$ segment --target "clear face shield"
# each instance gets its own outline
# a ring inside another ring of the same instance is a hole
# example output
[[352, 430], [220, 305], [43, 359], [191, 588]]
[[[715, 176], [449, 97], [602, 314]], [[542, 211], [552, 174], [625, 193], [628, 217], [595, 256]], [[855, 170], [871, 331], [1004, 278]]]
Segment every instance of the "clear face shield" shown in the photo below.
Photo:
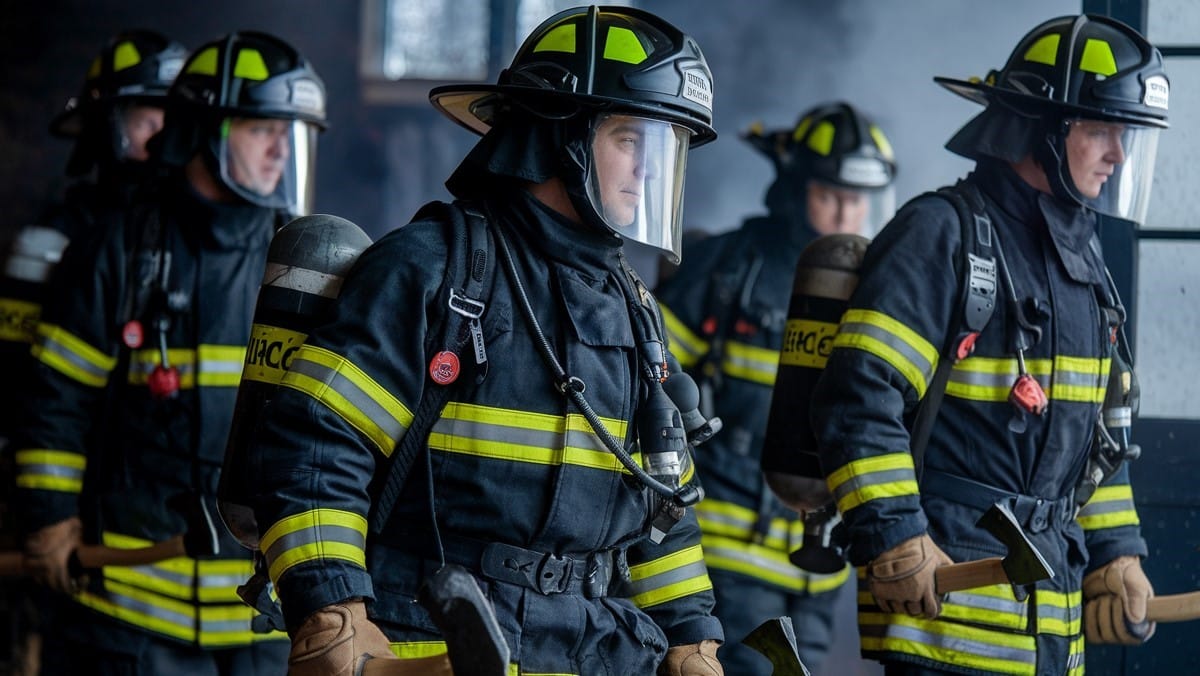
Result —
[[1092, 119], [1074, 119], [1068, 121], [1064, 155], [1067, 168], [1068, 188], [1081, 204], [1099, 213], [1140, 223], [1144, 222], [1148, 208], [1159, 133], [1159, 128]]
[[849, 188], [812, 179], [807, 184], [807, 217], [812, 228], [818, 235], [837, 234], [855, 234], [870, 238], [879, 232], [894, 214], [895, 208], [894, 188], [890, 185], [873, 188]]
[[147, 141], [162, 129], [165, 112], [161, 106], [135, 102], [120, 104], [114, 107], [111, 117], [114, 157], [119, 161], [145, 162], [150, 158], [147, 148]]
[[666, 121], [621, 114], [601, 114], [594, 123], [586, 189], [588, 199], [607, 226], [622, 237], [660, 249], [673, 264], [680, 260], [685, 165], [691, 131]]
[[221, 180], [232, 190], [247, 201], [260, 206], [285, 210], [294, 217], [311, 213], [315, 191], [315, 168], [318, 127], [306, 121], [268, 118], [227, 118], [222, 125], [217, 156], [220, 160]]

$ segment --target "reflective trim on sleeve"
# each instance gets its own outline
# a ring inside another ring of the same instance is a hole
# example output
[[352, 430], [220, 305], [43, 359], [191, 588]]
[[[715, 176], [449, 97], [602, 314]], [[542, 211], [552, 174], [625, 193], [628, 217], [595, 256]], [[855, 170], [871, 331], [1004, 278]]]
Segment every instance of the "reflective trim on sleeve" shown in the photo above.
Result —
[[32, 348], [32, 355], [41, 362], [70, 378], [90, 387], [103, 387], [107, 384], [109, 376], [116, 363], [116, 358], [107, 354], [59, 326], [47, 324], [39, 324], [37, 328], [37, 337]]
[[630, 567], [630, 581], [626, 586], [630, 600], [640, 608], [648, 608], [712, 588], [703, 559], [703, 553], [700, 545], [694, 545], [659, 558]]
[[[434, 450], [449, 453], [458, 453], [501, 460], [548, 465], [573, 465], [614, 472], [628, 472], [604, 445], [585, 418], [578, 414], [560, 416], [456, 402], [449, 402], [429, 435], [429, 447]], [[628, 427], [625, 421], [602, 417], [605, 427], [618, 439], [624, 439]]]
[[1036, 640], [1033, 635], [1020, 634], [951, 622], [924, 619], [907, 615], [865, 611], [860, 607], [859, 617], [861, 646], [864, 652], [898, 652], [957, 667], [998, 673], [1032, 675], [1036, 673], [1037, 657]]
[[364, 517], [349, 511], [329, 509], [315, 509], [278, 520], [265, 532], [260, 545], [269, 565], [269, 577], [277, 584], [282, 574], [292, 567], [308, 561], [331, 559], [346, 561], [365, 569], [366, 565], [365, 547], [366, 543], [367, 523]]
[[839, 511], [844, 513], [871, 500], [900, 497], [919, 494], [912, 457], [909, 453], [890, 453], [882, 455], [855, 460], [839, 468], [827, 478], [827, 483], [836, 500]]
[[844, 314], [833, 348], [852, 348], [865, 351], [882, 359], [904, 376], [914, 388], [919, 398], [923, 397], [938, 363], [938, 352], [926, 339], [894, 318], [880, 312], [853, 308]]
[[689, 368], [697, 363], [700, 358], [709, 351], [709, 344], [690, 330], [669, 308], [660, 303], [659, 305], [660, 311], [668, 337], [670, 351], [680, 363], [683, 368]]
[[779, 356], [778, 351], [729, 340], [726, 344], [726, 352], [722, 370], [728, 375], [769, 387], [774, 385], [778, 368]]
[[16, 476], [15, 482], [17, 487], [25, 489], [57, 491], [67, 493], [79, 494], [82, 489], [87, 460], [86, 455], [78, 453], [51, 449], [25, 449], [15, 452]]
[[1076, 518], [1081, 527], [1087, 531], [1127, 526], [1136, 526], [1141, 524], [1134, 504], [1131, 485], [1126, 484], [1099, 487], [1079, 512]]
[[386, 456], [390, 457], [398, 441], [412, 422], [413, 414], [402, 403], [354, 364], [330, 351], [305, 344], [295, 353], [288, 371], [279, 384], [302, 392], [322, 403], [369, 439]]

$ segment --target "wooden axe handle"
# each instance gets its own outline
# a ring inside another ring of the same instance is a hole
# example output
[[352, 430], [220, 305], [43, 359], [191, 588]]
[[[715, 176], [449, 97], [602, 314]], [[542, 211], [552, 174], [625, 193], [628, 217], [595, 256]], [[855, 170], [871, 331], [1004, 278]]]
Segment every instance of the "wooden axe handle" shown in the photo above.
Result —
[[1186, 621], [1200, 619], [1200, 591], [1187, 593], [1155, 597], [1150, 599], [1147, 604], [1147, 620], [1155, 622], [1167, 622]]
[[937, 567], [935, 574], [936, 591], [939, 594], [1000, 584], [1009, 584], [1009, 579], [1004, 569], [1002, 557], [993, 557], [973, 561]]
[[362, 665], [361, 672], [362, 676], [454, 676], [447, 654], [442, 654], [428, 657], [411, 659], [375, 658], [369, 659]]

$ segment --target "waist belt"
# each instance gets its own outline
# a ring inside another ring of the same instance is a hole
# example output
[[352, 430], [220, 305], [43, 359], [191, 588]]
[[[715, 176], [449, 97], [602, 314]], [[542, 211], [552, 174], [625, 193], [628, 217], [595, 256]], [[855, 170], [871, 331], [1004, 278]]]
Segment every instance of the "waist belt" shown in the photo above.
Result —
[[466, 538], [443, 536], [446, 562], [459, 564], [489, 579], [525, 587], [545, 595], [556, 594], [582, 595], [587, 598], [607, 597], [615, 569], [627, 571], [623, 549], [611, 549], [578, 556], [568, 556], [531, 550], [498, 542], [484, 542]]
[[1076, 510], [1073, 492], [1057, 499], [1050, 499], [1010, 492], [969, 479], [929, 468], [925, 468], [921, 482], [921, 491], [953, 502], [985, 511], [997, 502], [1003, 502], [1010, 508], [1016, 518], [1026, 530], [1032, 533], [1040, 533], [1056, 523], [1068, 523], [1075, 518]]

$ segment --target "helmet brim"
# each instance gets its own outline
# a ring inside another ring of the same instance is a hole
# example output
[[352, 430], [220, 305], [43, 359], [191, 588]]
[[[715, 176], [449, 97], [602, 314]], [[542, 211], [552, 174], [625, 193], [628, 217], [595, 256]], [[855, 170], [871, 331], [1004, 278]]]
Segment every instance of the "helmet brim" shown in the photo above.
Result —
[[[691, 147], [697, 147], [716, 139], [717, 133], [711, 126], [698, 123], [695, 119], [667, 107], [643, 104], [597, 96], [536, 91], [526, 87], [492, 84], [457, 84], [434, 87], [428, 97], [435, 108], [461, 126], [476, 134], [483, 135], [491, 130], [494, 111], [508, 103], [524, 104], [559, 105], [563, 111], [562, 117], [568, 117], [582, 105], [615, 111], [627, 111], [663, 119], [692, 130]], [[552, 119], [555, 115], [546, 115]]]
[[1078, 117], [1164, 128], [1169, 126], [1165, 119], [1113, 110], [1101, 111], [1002, 88], [975, 81], [963, 80], [940, 76], [934, 76], [934, 81], [947, 90], [972, 102], [986, 106], [994, 102], [1014, 104], [1018, 109], [1033, 109], [1054, 110], [1069, 116], [1073, 115]]

